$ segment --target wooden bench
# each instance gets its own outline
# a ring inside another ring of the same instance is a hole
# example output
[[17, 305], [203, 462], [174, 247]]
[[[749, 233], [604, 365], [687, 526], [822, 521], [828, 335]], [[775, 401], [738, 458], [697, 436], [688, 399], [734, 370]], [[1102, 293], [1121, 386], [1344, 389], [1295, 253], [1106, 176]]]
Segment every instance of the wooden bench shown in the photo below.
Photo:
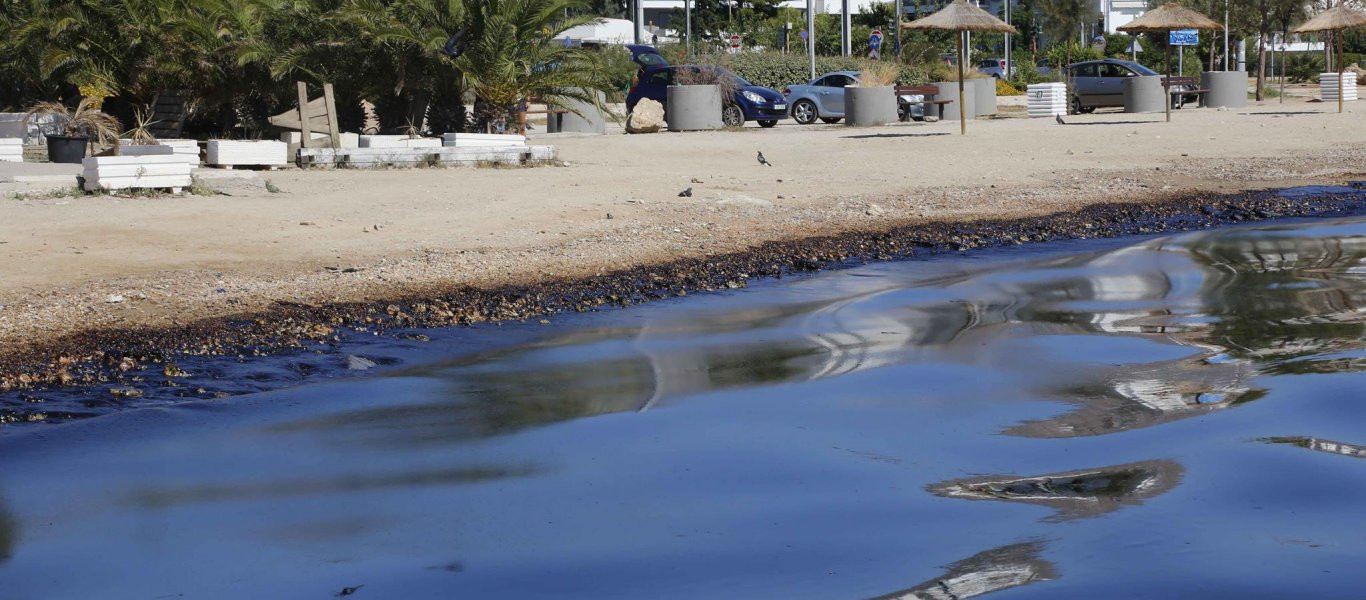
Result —
[[[901, 103], [900, 96], [907, 95], [934, 96], [940, 93], [938, 87], [933, 85], [901, 86], [899, 85], [895, 87], [895, 93], [898, 98], [898, 103]], [[923, 100], [908, 102], [912, 104], [933, 105], [937, 107], [938, 111], [938, 118], [943, 119], [944, 106], [953, 102], [953, 100]], [[910, 120], [909, 110], [902, 120]]]
[[[1197, 94], [1203, 104], [1204, 96], [1211, 90], [1199, 88], [1200, 81], [1193, 77], [1162, 77], [1162, 84], [1164, 88], [1169, 90], [1168, 94], [1175, 95]], [[1195, 89], [1183, 90], [1169, 89], [1178, 86], [1188, 86]]]

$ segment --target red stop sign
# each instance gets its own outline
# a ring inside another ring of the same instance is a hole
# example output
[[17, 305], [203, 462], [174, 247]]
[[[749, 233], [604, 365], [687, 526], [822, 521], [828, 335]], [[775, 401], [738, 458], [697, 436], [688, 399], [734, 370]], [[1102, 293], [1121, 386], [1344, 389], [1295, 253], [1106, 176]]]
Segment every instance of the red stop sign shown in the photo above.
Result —
[[729, 39], [730, 39], [730, 47], [738, 50], [741, 46], [741, 37], [737, 34], [732, 34]]

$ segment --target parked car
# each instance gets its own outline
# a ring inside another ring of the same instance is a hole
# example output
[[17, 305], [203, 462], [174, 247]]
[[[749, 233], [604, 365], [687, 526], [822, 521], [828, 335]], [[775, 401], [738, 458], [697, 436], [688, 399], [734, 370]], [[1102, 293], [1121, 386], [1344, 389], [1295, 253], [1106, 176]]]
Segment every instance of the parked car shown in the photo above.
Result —
[[[991, 58], [980, 61], [977, 68], [978, 71], [991, 76], [997, 79], [1001, 79], [1004, 75], [1006, 62], [1004, 58]], [[1009, 78], [1014, 76], [1016, 69], [1011, 65]]]
[[657, 48], [648, 45], [632, 44], [627, 44], [626, 47], [631, 53], [633, 61], [642, 68], [668, 66], [667, 60], [660, 53]]
[[[1075, 63], [1067, 66], [1065, 72], [1072, 85], [1072, 94], [1070, 100], [1071, 113], [1089, 113], [1100, 107], [1120, 107], [1124, 105], [1123, 84], [1125, 78], [1139, 76], [1158, 76], [1158, 73], [1136, 62], [1114, 59], [1105, 59]], [[1186, 101], [1198, 101], [1198, 94], [1173, 95], [1171, 107], [1180, 109]], [[1172, 89], [1184, 91], [1196, 89], [1189, 86], [1176, 86]]]
[[[783, 94], [787, 101], [790, 115], [798, 124], [812, 124], [818, 119], [826, 123], [838, 123], [844, 116], [844, 106], [845, 88], [858, 82], [859, 73], [855, 71], [837, 71], [824, 74], [806, 83], [784, 87]], [[910, 102], [924, 100], [918, 96], [903, 96], [898, 98], [898, 116], [903, 120], [912, 117], [918, 118], [923, 117], [923, 105]]]
[[634, 79], [625, 101], [629, 112], [641, 98], [649, 98], [667, 106], [667, 87], [673, 84], [680, 70], [711, 70], [735, 83], [735, 91], [731, 98], [723, 98], [722, 121], [728, 126], [742, 126], [745, 121], [757, 121], [761, 127], [773, 127], [778, 120], [786, 118], [788, 106], [783, 94], [770, 88], [754, 85], [725, 68], [711, 65], [643, 66]]

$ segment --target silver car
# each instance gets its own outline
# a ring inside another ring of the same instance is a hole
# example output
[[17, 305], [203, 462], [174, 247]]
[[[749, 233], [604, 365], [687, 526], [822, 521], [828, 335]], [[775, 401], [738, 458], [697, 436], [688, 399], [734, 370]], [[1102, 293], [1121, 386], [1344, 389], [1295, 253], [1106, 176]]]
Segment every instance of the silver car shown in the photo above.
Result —
[[[826, 123], [837, 123], [844, 117], [845, 103], [845, 87], [857, 84], [859, 75], [858, 71], [838, 71], [824, 74], [807, 83], [785, 87], [782, 92], [787, 99], [790, 116], [799, 124], [812, 124], [818, 119]], [[900, 96], [898, 103], [898, 117], [903, 120], [910, 118], [923, 118], [923, 105], [909, 103], [924, 99], [919, 96]]]
[[788, 102], [790, 115], [798, 124], [810, 124], [819, 119], [827, 123], [836, 123], [844, 117], [844, 88], [857, 82], [859, 73], [854, 71], [840, 71], [823, 74], [805, 85], [794, 85], [784, 88], [783, 93]]
[[[1065, 72], [1071, 83], [1072, 93], [1069, 103], [1070, 113], [1089, 113], [1100, 107], [1124, 107], [1123, 83], [1126, 78], [1138, 76], [1158, 76], [1158, 73], [1136, 62], [1114, 59], [1103, 59], [1077, 63], [1067, 66]], [[1197, 94], [1173, 94], [1172, 108], [1180, 108], [1186, 102], [1199, 100]], [[1186, 91], [1192, 89], [1188, 86], [1173, 86], [1173, 90]]]

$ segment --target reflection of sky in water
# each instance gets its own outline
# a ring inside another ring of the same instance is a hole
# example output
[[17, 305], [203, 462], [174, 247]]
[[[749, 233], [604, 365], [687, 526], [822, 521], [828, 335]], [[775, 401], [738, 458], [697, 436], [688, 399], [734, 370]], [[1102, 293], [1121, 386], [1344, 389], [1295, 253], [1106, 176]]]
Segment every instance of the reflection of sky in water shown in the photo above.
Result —
[[[587, 316], [512, 343], [457, 352], [443, 346], [443, 331], [385, 375], [204, 403], [161, 407], [1, 437], [0, 575], [23, 597], [85, 597], [112, 589], [134, 598], [220, 589], [224, 596], [303, 597], [361, 584], [376, 597], [817, 597], [964, 598], [1002, 590], [1019, 597], [1097, 596], [1122, 588], [1136, 596], [1167, 597], [1184, 589], [1223, 589], [1264, 594], [1334, 595], [1354, 583], [1366, 482], [1359, 458], [1366, 293], [1366, 221], [1322, 225], [1200, 233], [1107, 248], [1068, 244], [1043, 253], [895, 263], [758, 285], [752, 289]], [[379, 341], [356, 352], [378, 357], [392, 350]], [[82, 564], [81, 576], [63, 576], [72, 560]]]

